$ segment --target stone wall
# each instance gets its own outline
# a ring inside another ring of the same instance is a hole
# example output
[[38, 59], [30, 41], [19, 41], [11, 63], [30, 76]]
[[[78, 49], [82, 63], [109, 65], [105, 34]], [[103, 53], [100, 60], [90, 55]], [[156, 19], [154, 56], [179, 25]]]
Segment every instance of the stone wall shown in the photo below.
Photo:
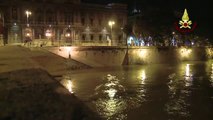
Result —
[[49, 47], [48, 50], [54, 53], [66, 58], [70, 58], [91, 66], [93, 67], [112, 66], [118, 66], [128, 64], [150, 64], [155, 63], [153, 64], [168, 63], [175, 63], [183, 61], [202, 61], [213, 58], [213, 48], [201, 47], [182, 47], [176, 48], [178, 47], [129, 47], [127, 52], [127, 47], [117, 47], [99, 46], [101, 47], [95, 46], [97, 47]]
[[129, 64], [142, 64], [161, 63], [175, 63], [183, 61], [199, 61], [206, 60], [212, 56], [211, 52], [209, 52], [209, 55], [207, 55], [207, 51], [211, 51], [213, 50], [203, 47], [182, 47], [178, 48], [174, 47], [148, 47], [146, 48], [130, 48], [128, 52]]
[[126, 54], [126, 49], [124, 48], [113, 47], [101, 46], [99, 46], [94, 47], [52, 47], [46, 48], [50, 51], [56, 54], [66, 58], [70, 58], [85, 64], [94, 67], [111, 66], [118, 66], [123, 64], [124, 58]]

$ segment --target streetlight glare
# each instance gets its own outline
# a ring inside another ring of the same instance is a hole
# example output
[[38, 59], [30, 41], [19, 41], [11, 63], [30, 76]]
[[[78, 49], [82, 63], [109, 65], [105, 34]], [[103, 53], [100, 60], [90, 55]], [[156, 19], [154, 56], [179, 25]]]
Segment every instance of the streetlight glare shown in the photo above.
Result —
[[110, 32], [111, 35], [110, 36], [112, 41], [112, 27], [115, 23], [115, 22], [110, 20], [108, 23], [110, 27], [111, 31], [110, 30], [111, 34]]
[[115, 24], [115, 22], [114, 21], [110, 21], [107, 23], [111, 26]]
[[67, 32], [66, 37], [70, 37], [70, 34], [68, 33]]
[[51, 37], [52, 35], [52, 34], [47, 32], [45, 35], [47, 36], [45, 37]]
[[26, 10], [25, 12], [27, 16], [31, 15], [33, 13], [30, 11]]
[[25, 35], [29, 37], [30, 35], [30, 33], [28, 33]]
[[28, 10], [26, 10], [25, 13], [27, 17], [27, 26], [29, 27], [29, 23], [28, 22], [29, 22], [28, 18], [30, 17], [28, 16], [32, 14], [32, 12]]

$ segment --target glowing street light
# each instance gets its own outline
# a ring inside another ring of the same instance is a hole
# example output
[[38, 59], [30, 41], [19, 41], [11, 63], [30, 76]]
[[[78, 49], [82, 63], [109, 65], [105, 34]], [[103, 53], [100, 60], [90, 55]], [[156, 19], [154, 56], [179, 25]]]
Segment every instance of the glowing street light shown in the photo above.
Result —
[[113, 21], [109, 21], [108, 24], [110, 26], [111, 30], [111, 41], [112, 39], [112, 26], [116, 23]]
[[26, 43], [27, 42], [31, 42], [32, 40], [32, 30], [31, 29], [27, 27], [27, 28], [24, 29], [24, 35], [25, 39], [24, 42]]
[[52, 30], [51, 29], [47, 29], [45, 35], [49, 41], [50, 39], [51, 41], [51, 45], [55, 44], [53, 42], [53, 37], [52, 39], [53, 35]]
[[68, 28], [66, 31], [65, 36], [66, 38], [70, 38], [71, 36], [71, 30]]
[[30, 33], [26, 33], [26, 37], [30, 37]]
[[46, 37], [50, 38], [52, 35], [51, 33], [47, 32], [46, 35]]
[[113, 21], [109, 21], [108, 23], [112, 30], [112, 26], [116, 23]]
[[51, 30], [48, 29], [45, 34], [45, 35], [48, 39], [51, 38], [52, 35]]
[[30, 11], [26, 10], [25, 13], [27, 17], [27, 26], [29, 26], [28, 20], [29, 16], [33, 13]]
[[70, 24], [69, 27], [66, 29], [65, 33], [66, 41], [71, 43], [69, 44], [72, 44], [71, 36], [71, 33]]
[[70, 37], [70, 33], [66, 33], [65, 37], [66, 35], [66, 37]]

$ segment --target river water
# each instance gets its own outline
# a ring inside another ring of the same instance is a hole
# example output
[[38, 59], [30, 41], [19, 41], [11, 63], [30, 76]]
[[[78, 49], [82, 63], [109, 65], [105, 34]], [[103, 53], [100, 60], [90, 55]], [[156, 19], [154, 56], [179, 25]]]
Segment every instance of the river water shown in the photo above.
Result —
[[83, 70], [65, 75], [61, 82], [69, 91], [87, 104], [90, 108], [101, 116], [105, 120], [187, 120], [191, 119], [196, 120], [213, 120], [213, 61], [207, 61], [205, 62], [184, 62], [177, 64], [164, 64], [144, 65], [140, 65], [117, 67], [112, 67], [91, 69]]

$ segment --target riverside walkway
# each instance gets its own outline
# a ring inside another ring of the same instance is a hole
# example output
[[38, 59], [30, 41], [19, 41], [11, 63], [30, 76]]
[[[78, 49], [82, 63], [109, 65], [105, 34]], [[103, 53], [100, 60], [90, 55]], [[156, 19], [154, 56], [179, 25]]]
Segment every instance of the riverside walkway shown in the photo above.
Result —
[[34, 68], [40, 68], [45, 70], [52, 75], [60, 75], [67, 74], [65, 73], [69, 70], [80, 69], [88, 68], [89, 67], [85, 65], [73, 60], [63, 58], [50, 52], [41, 48], [27, 48], [19, 46], [3, 46], [5, 47], [0, 47], [0, 73], [3, 72], [13, 71], [16, 70]]
[[100, 118], [85, 105], [73, 94], [72, 94], [59, 83], [59, 81], [55, 80], [53, 76], [56, 75], [61, 75], [65, 73], [68, 69], [88, 68], [84, 65], [75, 61], [70, 60], [67, 66], [67, 60], [51, 53], [45, 50], [37, 48], [30, 49], [19, 46], [5, 46], [0, 48], [0, 112], [0, 119], [3, 120], [42, 120], [99, 120]]

